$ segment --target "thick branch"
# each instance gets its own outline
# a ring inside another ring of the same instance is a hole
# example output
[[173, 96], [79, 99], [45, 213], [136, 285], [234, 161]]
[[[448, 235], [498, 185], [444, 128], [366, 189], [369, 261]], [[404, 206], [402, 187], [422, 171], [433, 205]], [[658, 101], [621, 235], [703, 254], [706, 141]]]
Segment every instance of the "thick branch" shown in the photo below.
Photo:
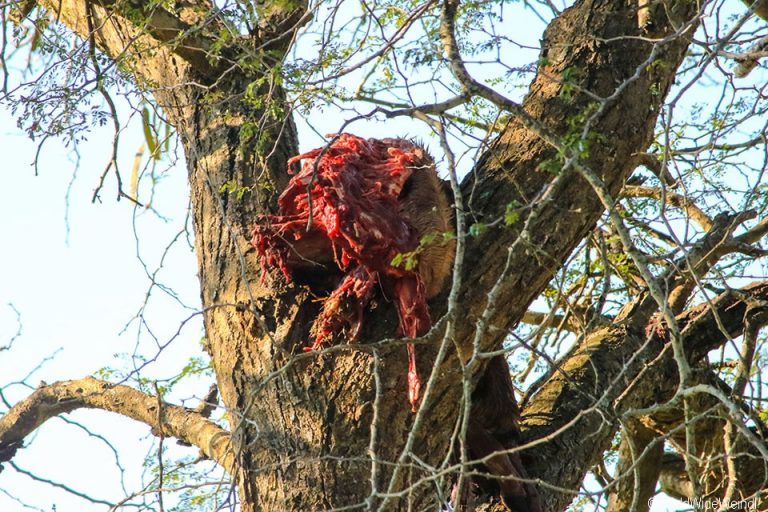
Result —
[[0, 419], [0, 462], [10, 460], [22, 445], [25, 438], [50, 418], [81, 408], [99, 409], [114, 412], [141, 422], [151, 427], [153, 432], [169, 437], [174, 437], [200, 448], [205, 455], [215, 461], [231, 473], [234, 467], [235, 457], [230, 445], [230, 433], [196, 413], [175, 405], [163, 404], [158, 414], [158, 399], [125, 385], [117, 385], [90, 377], [78, 380], [59, 382], [39, 387], [27, 398], [17, 404]]
[[[766, 427], [756, 411], [733, 395], [734, 390], [707, 367], [697, 369], [694, 375], [694, 387], [707, 387], [721, 392], [723, 397], [733, 397], [734, 410], [729, 411], [717, 396], [707, 393], [696, 394], [688, 403], [688, 415], [682, 407], [661, 406], [649, 415], [641, 418], [643, 423], [664, 437], [682, 455], [689, 454], [695, 456], [699, 464], [708, 468], [697, 477], [703, 492], [724, 498], [724, 481], [732, 485], [730, 499], [744, 499], [765, 488], [768, 469], [765, 457]], [[683, 482], [692, 494], [690, 477], [683, 464], [670, 472], [668, 463], [663, 468], [662, 487], [670, 487], [673, 497], [678, 497], [675, 490]], [[747, 311], [746, 323], [765, 322], [764, 312]], [[748, 430], [745, 426], [745, 421], [754, 423]], [[690, 435], [691, 428], [695, 435]], [[667, 462], [671, 457], [665, 456]]]
[[610, 494], [608, 506], [605, 512], [618, 512], [628, 510], [640, 512], [647, 512], [649, 508], [649, 500], [654, 494], [663, 452], [663, 443], [656, 439], [658, 435], [637, 421], [627, 421], [624, 426], [621, 443], [619, 447], [619, 460], [615, 477], [620, 479]]
[[[139, 29], [162, 44], [172, 52], [185, 60], [197, 71], [205, 76], [210, 76], [217, 67], [211, 49], [218, 35], [211, 30], [221, 30], [223, 26], [220, 21], [209, 15], [217, 11], [208, 0], [196, 0], [194, 9], [181, 3], [177, 11], [173, 13], [163, 8], [164, 4], [151, 2], [102, 0], [94, 3], [110, 10], [113, 16], [126, 17], [126, 8], [131, 9], [133, 18], [139, 13], [145, 17]], [[202, 16], [201, 12], [209, 13], [208, 17]]]
[[712, 220], [697, 206], [693, 200], [683, 195], [667, 191], [661, 188], [638, 186], [625, 186], [621, 194], [627, 197], [639, 197], [656, 199], [684, 211], [690, 218], [698, 223], [700, 227], [706, 230], [710, 229], [712, 225]]
[[[536, 440], [536, 458], [532, 461], [531, 472], [549, 482], [557, 482], [566, 488], [573, 477], [572, 472], [580, 471], [578, 481], [585, 470], [601, 458], [603, 451], [609, 447], [616, 429], [617, 413], [662, 402], [674, 393], [678, 376], [664, 328], [655, 329], [649, 337], [644, 333], [645, 322], [655, 306], [645, 300], [645, 305], [634, 308], [627, 321], [600, 328], [591, 334], [560, 364], [559, 368], [537, 393], [524, 409], [524, 439]], [[761, 281], [740, 290], [729, 291], [676, 317], [681, 333], [685, 353], [691, 363], [699, 360], [708, 352], [743, 332], [745, 314], [751, 303], [768, 299], [768, 281]], [[560, 509], [570, 496], [560, 496], [554, 509]], [[565, 462], [557, 465], [550, 464], [555, 458]]]
[[[111, 57], [129, 66], [134, 72], [138, 82], [153, 87], [162, 88], [173, 87], [189, 75], [189, 70], [194, 69], [204, 76], [209, 75], [213, 67], [208, 63], [207, 54], [210, 42], [198, 34], [193, 34], [191, 26], [180, 18], [159, 7], [148, 9], [142, 25], [135, 24], [123, 15], [115, 2], [97, 2], [82, 0], [41, 0], [37, 3], [82, 38], [88, 40], [91, 36], [91, 26], [95, 30], [94, 39], [99, 49]], [[124, 10], [129, 4], [120, 4]], [[192, 20], [192, 14], [186, 15]], [[181, 59], [173, 58], [177, 54]]]
[[725, 255], [733, 251], [734, 240], [732, 236], [733, 231], [746, 221], [754, 217], [756, 212], [748, 210], [734, 214], [719, 214], [714, 220], [710, 229], [704, 238], [685, 254], [683, 260], [676, 263], [670, 274], [674, 279], [668, 299], [671, 311], [676, 314], [682, 311], [691, 294], [699, 282], [702, 276], [706, 275], [716, 262]]
[[[573, 166], [552, 148], [552, 132], [560, 141], [580, 136], [590, 149], [579, 163], [592, 170], [612, 196], [616, 197], [636, 164], [635, 154], [645, 151], [650, 142], [661, 102], [688, 45], [685, 24], [656, 44], [634, 38], [638, 31], [634, 18], [626, 13], [636, 6], [619, 1], [603, 3], [586, 0], [574, 5], [552, 22], [545, 35], [540, 69], [522, 106], [523, 114], [513, 109], [512, 122], [479, 161], [475, 172], [463, 186], [466, 201], [475, 217], [489, 222], [502, 217], [507, 204], [526, 205], [519, 221], [512, 227], [495, 227], [471, 241], [466, 259], [467, 285], [462, 298], [469, 321], [460, 326], [459, 338], [473, 339], [477, 318], [482, 329], [493, 327], [479, 342], [483, 350], [497, 350], [510, 327], [519, 322], [530, 304], [581, 240], [591, 231], [605, 208], [583, 179], [573, 173]], [[562, 78], [574, 70], [580, 70], [577, 79]], [[681, 13], [685, 20], [694, 15], [692, 4], [688, 13]], [[579, 91], [569, 98], [564, 89]], [[665, 66], [650, 66], [655, 61], [664, 62]], [[665, 91], [660, 96], [649, 91]], [[564, 148], [569, 155], [573, 148]]]

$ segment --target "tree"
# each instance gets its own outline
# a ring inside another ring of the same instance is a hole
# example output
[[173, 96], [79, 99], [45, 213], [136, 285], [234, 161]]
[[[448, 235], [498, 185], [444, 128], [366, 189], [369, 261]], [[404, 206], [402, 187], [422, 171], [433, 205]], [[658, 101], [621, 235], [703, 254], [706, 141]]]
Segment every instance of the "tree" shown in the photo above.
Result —
[[[122, 79], [145, 91], [178, 135], [187, 163], [206, 339], [228, 427], [128, 386], [90, 378], [41, 386], [0, 418], [0, 460], [9, 461], [31, 433], [50, 417], [81, 407], [105, 409], [147, 423], [159, 437], [179, 437], [225, 468], [237, 485], [241, 510], [402, 509], [434, 510], [448, 502], [451, 485], [465, 486], [475, 470], [462, 441], [472, 408], [472, 391], [494, 356], [526, 352], [541, 371], [522, 402], [522, 456], [548, 510], [565, 510], [584, 484], [608, 510], [646, 509], [658, 482], [665, 494], [690, 500], [738, 500], [755, 507], [765, 507], [766, 463], [762, 328], [768, 284], [745, 284], [744, 276], [766, 277], [760, 240], [766, 231], [763, 171], [758, 157], [765, 148], [763, 85], [739, 85], [730, 69], [735, 59], [745, 75], [760, 62], [763, 4], [741, 8], [726, 2], [641, 2], [580, 0], [562, 11], [550, 1], [528, 6], [549, 20], [535, 67], [511, 68], [504, 54], [515, 42], [517, 4], [464, 2], [363, 2], [360, 6], [312, 4], [296, 0], [215, 5], [203, 0], [167, 3], [60, 1], [21, 2], [4, 8], [5, 18], [40, 31], [43, 51], [57, 52], [57, 39], [43, 35], [64, 26], [76, 35], [82, 72], [68, 88], [102, 96], [114, 118], [110, 86]], [[452, 288], [429, 305], [436, 327], [416, 343], [426, 387], [417, 414], [407, 407], [404, 341], [393, 339], [394, 309], [385, 303], [367, 313], [361, 341], [303, 354], [308, 325], [319, 309], [311, 293], [271, 272], [265, 279], [248, 234], [263, 213], [275, 211], [276, 197], [288, 182], [287, 160], [300, 152], [294, 117], [328, 104], [346, 108], [341, 132], [366, 119], [406, 117], [422, 121], [441, 148], [441, 163], [449, 175], [456, 211], [456, 259]], [[45, 121], [46, 98], [37, 98], [24, 119], [32, 136], [70, 132], [78, 96], [71, 93], [65, 115]], [[723, 89], [716, 106], [692, 104], [709, 79]], [[459, 181], [461, 143], [476, 152], [469, 174]], [[523, 101], [516, 102], [505, 88], [527, 78], [534, 75]], [[118, 178], [119, 197], [136, 200]], [[160, 146], [147, 121], [149, 149]], [[18, 107], [28, 100], [8, 93]], [[583, 483], [590, 471], [598, 483]], [[509, 421], [504, 410], [493, 420]], [[615, 451], [616, 464], [603, 463]]]

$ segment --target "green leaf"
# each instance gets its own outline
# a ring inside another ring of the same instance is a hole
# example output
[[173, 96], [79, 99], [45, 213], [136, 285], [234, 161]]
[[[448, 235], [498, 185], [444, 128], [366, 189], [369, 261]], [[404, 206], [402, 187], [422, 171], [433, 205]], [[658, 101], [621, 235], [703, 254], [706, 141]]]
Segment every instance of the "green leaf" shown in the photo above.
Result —
[[142, 111], [142, 118], [144, 134], [147, 145], [150, 151], [150, 156], [154, 159], [160, 159], [157, 151], [158, 144], [153, 132], [150, 117], [150, 112], [145, 106]]
[[419, 247], [425, 247], [433, 243], [434, 242], [437, 235], [436, 233], [430, 233], [430, 234], [423, 235], [419, 243]]
[[475, 237], [477, 237], [484, 233], [487, 229], [488, 228], [486, 224], [480, 223], [476, 223], [471, 226], [470, 225], [469, 232], [470, 236]]
[[170, 124], [165, 123], [165, 127], [164, 146], [163, 152], [165, 153], [169, 153], [170, 151], [170, 143], [172, 132]]
[[520, 214], [518, 210], [519, 205], [514, 201], [507, 204], [506, 207], [504, 219], [505, 225], [510, 226], [514, 224], [519, 220]]

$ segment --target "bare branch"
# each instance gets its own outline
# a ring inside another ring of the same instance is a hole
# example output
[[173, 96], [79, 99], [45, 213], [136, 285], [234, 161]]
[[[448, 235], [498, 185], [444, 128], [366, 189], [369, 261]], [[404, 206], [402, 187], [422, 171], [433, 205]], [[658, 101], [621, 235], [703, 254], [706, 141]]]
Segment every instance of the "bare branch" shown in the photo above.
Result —
[[81, 408], [99, 409], [114, 412], [146, 424], [157, 434], [180, 439], [200, 448], [204, 454], [231, 472], [234, 466], [234, 455], [230, 446], [230, 434], [216, 424], [185, 408], [164, 403], [159, 411], [157, 399], [128, 386], [117, 385], [90, 377], [78, 380], [58, 382], [40, 387], [24, 400], [18, 403], [0, 419], [0, 461], [9, 461], [22, 445], [25, 438], [50, 418]]
[[658, 159], [658, 155], [647, 153], [641, 153], [636, 157], [639, 164], [644, 166], [656, 175], [662, 183], [671, 187], [675, 185], [676, 181], [667, 168], [663, 166], [663, 162]]
[[30, 471], [24, 469], [20, 467], [13, 462], [9, 462], [9, 465], [16, 471], [36, 481], [44, 483], [53, 487], [61, 489], [66, 492], [81, 498], [95, 504], [105, 505], [111, 507], [116, 507], [115, 503], [96, 498], [75, 489], [67, 485], [45, 478], [43, 478]]
[[12, 347], [14, 342], [20, 337], [22, 333], [22, 329], [21, 314], [15, 307], [12, 303], [8, 303], [8, 307], [14, 312], [16, 319], [17, 329], [16, 331], [5, 344], [0, 345], [0, 352], [8, 350]]
[[667, 191], [660, 188], [637, 186], [625, 186], [621, 194], [626, 197], [633, 197], [652, 198], [685, 211], [688, 216], [699, 224], [704, 230], [709, 230], [712, 225], [712, 220], [697, 206], [693, 200], [683, 195]]

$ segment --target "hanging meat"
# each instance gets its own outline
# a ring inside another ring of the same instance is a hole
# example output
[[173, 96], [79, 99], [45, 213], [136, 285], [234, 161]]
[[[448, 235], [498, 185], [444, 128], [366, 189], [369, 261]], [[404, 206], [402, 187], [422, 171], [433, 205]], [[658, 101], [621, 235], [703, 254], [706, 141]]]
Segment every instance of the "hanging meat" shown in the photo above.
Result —
[[[396, 303], [399, 320], [397, 335], [412, 338], [425, 334], [432, 325], [426, 300], [441, 292], [452, 267], [454, 244], [451, 233], [451, 209], [432, 158], [422, 146], [408, 139], [365, 139], [349, 134], [342, 134], [333, 138], [330, 144], [292, 158], [288, 166], [301, 161], [301, 168], [278, 199], [279, 214], [264, 217], [253, 230], [252, 243], [258, 252], [263, 270], [270, 266], [278, 266], [289, 281], [301, 273], [321, 272], [329, 266], [341, 272], [340, 282], [323, 301], [323, 306], [313, 328], [314, 340], [305, 350], [315, 350], [341, 331], [349, 341], [357, 339], [363, 324], [364, 314], [378, 285]], [[408, 344], [408, 398], [415, 411], [420, 391], [420, 380], [416, 369], [415, 346]]]

